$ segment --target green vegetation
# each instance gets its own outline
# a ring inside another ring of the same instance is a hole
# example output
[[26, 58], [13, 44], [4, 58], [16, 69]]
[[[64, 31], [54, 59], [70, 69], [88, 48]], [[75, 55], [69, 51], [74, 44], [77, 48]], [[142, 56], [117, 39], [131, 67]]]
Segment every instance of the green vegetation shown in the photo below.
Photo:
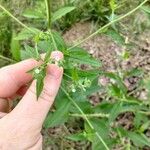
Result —
[[[146, 100], [142, 100], [138, 97], [135, 97], [128, 89], [124, 81], [130, 77], [139, 77], [138, 89], [145, 89], [150, 91], [149, 80], [142, 70], [135, 68], [124, 70], [118, 66], [115, 72], [108, 72], [102, 69], [102, 64], [99, 60], [94, 58], [85, 50], [79, 47], [81, 44], [99, 34], [104, 34], [108, 36], [121, 47], [125, 49], [131, 49], [135, 46], [135, 43], [129, 41], [128, 42], [124, 32], [128, 29], [123, 28], [123, 21], [129, 17], [134, 18], [134, 22], [136, 26], [136, 19], [134, 13], [142, 13], [147, 19], [145, 24], [143, 25], [138, 22], [139, 29], [135, 29], [137, 36], [142, 31], [149, 27], [149, 23], [150, 9], [148, 0], [139, 0], [135, 3], [127, 0], [123, 0], [119, 1], [115, 0], [89, 0], [85, 1], [73, 0], [56, 0], [58, 1], [48, 0], [43, 1], [39, 0], [31, 2], [27, 0], [21, 2], [27, 5], [23, 5], [19, 13], [14, 10], [17, 9], [17, 2], [14, 4], [9, 1], [1, 1], [0, 6], [0, 58], [10, 63], [17, 62], [31, 57], [37, 60], [41, 60], [40, 53], [47, 53], [42, 65], [29, 71], [37, 82], [37, 100], [43, 88], [43, 81], [45, 77], [45, 71], [48, 63], [55, 63], [50, 57], [51, 52], [58, 49], [64, 53], [64, 60], [58, 64], [64, 67], [64, 76], [60, 91], [57, 96], [53, 109], [49, 114], [44, 125], [45, 132], [47, 132], [49, 128], [60, 126], [64, 126], [67, 132], [63, 137], [66, 140], [75, 141], [73, 142], [84, 141], [86, 146], [87, 145], [94, 150], [99, 150], [104, 149], [108, 150], [117, 147], [128, 150], [140, 149], [150, 147], [150, 140], [146, 133], [150, 130], [150, 123], [149, 119], [150, 111], [150, 106], [149, 95]], [[94, 22], [95, 26], [93, 33], [84, 39], [79, 41], [74, 45], [68, 45], [62, 37], [63, 33], [76, 23], [85, 21]], [[92, 94], [103, 90], [106, 96], [103, 100], [96, 105], [91, 105], [89, 98]], [[123, 125], [119, 124], [119, 119], [122, 115], [127, 113], [134, 118], [132, 121], [132, 126], [130, 129], [126, 129]], [[130, 54], [128, 50], [126, 50], [118, 55], [118, 61], [123, 62], [129, 58]], [[73, 126], [74, 122], [79, 122], [76, 126], [77, 130], [75, 134], [68, 131], [66, 126], [70, 124]], [[109, 83], [105, 84], [98, 82], [100, 77], [106, 77], [109, 81]], [[81, 69], [80, 65], [86, 65], [88, 69]]]

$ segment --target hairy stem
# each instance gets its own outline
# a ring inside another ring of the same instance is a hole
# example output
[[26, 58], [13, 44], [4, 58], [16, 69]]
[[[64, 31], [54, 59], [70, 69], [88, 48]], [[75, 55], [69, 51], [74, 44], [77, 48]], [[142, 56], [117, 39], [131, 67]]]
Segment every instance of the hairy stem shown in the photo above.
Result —
[[23, 23], [14, 16], [4, 7], [0, 4], [0, 8], [9, 16], [12, 18], [23, 27], [30, 31], [30, 32], [35, 33], [34, 31]]
[[[109, 118], [109, 114], [97, 113], [99, 114], [95, 113], [97, 114], [84, 114], [89, 118], [97, 117], [100, 118]], [[85, 117], [81, 114], [70, 114], [70, 116], [76, 117], [80, 117], [83, 118]]]
[[48, 29], [51, 29], [51, 0], [45, 0], [46, 7], [47, 13], [47, 17], [48, 25]]
[[102, 143], [106, 149], [106, 150], [110, 150], [106, 143], [105, 142], [97, 131], [96, 132], [93, 126], [90, 121], [86, 115], [78, 105], [71, 97], [67, 91], [62, 87], [61, 88], [62, 90], [68, 98], [73, 104], [80, 112], [83, 117], [86, 121], [91, 129], [94, 130], [96, 135], [100, 141], [101, 143], [102, 141]]
[[108, 27], [117, 22], [118, 22], [123, 19], [129, 16], [139, 9], [141, 7], [147, 2], [150, 0], [145, 0], [135, 8], [127, 13], [127, 14], [124, 15], [115, 19], [102, 27], [95, 32], [91, 34], [91, 35], [77, 43], [73, 46], [68, 49], [69, 50], [77, 46], [78, 46], [88, 40], [96, 35], [101, 32]]

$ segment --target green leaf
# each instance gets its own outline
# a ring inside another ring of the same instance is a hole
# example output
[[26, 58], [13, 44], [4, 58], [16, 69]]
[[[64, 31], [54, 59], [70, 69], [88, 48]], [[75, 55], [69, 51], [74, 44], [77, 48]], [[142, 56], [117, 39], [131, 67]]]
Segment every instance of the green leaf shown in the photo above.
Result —
[[125, 44], [125, 40], [123, 36], [119, 35], [121, 34], [114, 30], [107, 30], [107, 32], [105, 34], [110, 37], [113, 39], [111, 40], [114, 40], [117, 44], [122, 45], [124, 45]]
[[150, 14], [150, 6], [148, 5], [144, 5], [146, 6], [142, 6], [141, 9], [145, 12], [149, 14]]
[[44, 16], [41, 12], [33, 10], [25, 10], [25, 12], [23, 14], [24, 17], [32, 19], [37, 19], [44, 18]]
[[52, 34], [55, 42], [58, 49], [59, 50], [63, 52], [65, 52], [67, 48], [67, 47], [64, 40], [61, 35], [57, 32], [54, 32], [53, 30]]
[[[89, 103], [87, 99], [80, 101], [76, 101], [76, 102], [81, 109], [82, 107], [82, 111], [86, 114], [94, 113], [93, 112], [93, 108], [92, 108], [90, 103]], [[71, 110], [70, 111], [71, 113], [75, 114], [77, 114], [75, 113], [80, 114], [80, 111], [76, 109], [77, 108], [73, 106]], [[77, 98], [76, 97], [76, 99], [77, 99]]]
[[86, 138], [86, 134], [85, 136], [86, 133], [76, 133], [78, 134], [73, 134], [65, 137], [68, 139], [74, 141], [83, 141], [88, 140]]
[[72, 71], [72, 77], [73, 81], [77, 82], [79, 79], [78, 73], [76, 68], [75, 67]]
[[118, 130], [116, 131], [119, 131], [122, 137], [124, 137], [129, 138], [132, 142], [133, 140], [134, 145], [141, 147], [141, 148], [145, 146], [150, 146], [150, 139], [143, 134], [129, 131], [126, 130], [121, 127], [120, 127], [116, 129]]
[[105, 73], [101, 73], [101, 75], [106, 75], [104, 76], [111, 78], [109, 79], [114, 79], [117, 84], [117, 85], [125, 96], [126, 92], [127, 94], [127, 88], [124, 83], [123, 81], [117, 73], [103, 72]]
[[74, 7], [64, 7], [62, 8], [61, 8], [55, 12], [52, 16], [52, 22], [54, 22], [64, 16], [68, 13], [74, 10], [76, 8]]
[[111, 84], [108, 88], [108, 92], [110, 96], [121, 98], [124, 96], [124, 92], [123, 94], [121, 90], [117, 85], [114, 84]]
[[114, 104], [110, 112], [109, 121], [110, 124], [113, 122], [120, 113], [122, 110], [122, 102], [118, 102]]
[[141, 134], [133, 132], [129, 132], [127, 133], [129, 138], [133, 141], [134, 144], [141, 147], [146, 146], [150, 146], [150, 139], [149, 139], [143, 134]]
[[61, 99], [61, 102], [59, 103], [59, 107], [57, 107], [54, 113], [49, 113], [48, 116], [45, 121], [44, 126], [46, 128], [57, 126], [62, 124], [68, 120], [69, 114], [69, 110], [71, 103], [68, 99]]
[[46, 40], [48, 41], [39, 41], [38, 44], [38, 49], [41, 53], [45, 53], [49, 51], [51, 51], [51, 53], [54, 49], [53, 45], [51, 40]]
[[43, 78], [37, 78], [36, 83], [36, 93], [37, 99], [38, 99], [43, 89], [44, 83], [43, 82]]
[[95, 59], [89, 54], [84, 49], [76, 47], [77, 48], [74, 48], [70, 50], [68, 55], [65, 57], [69, 57], [67, 58], [71, 60], [69, 61], [72, 61], [76, 63], [85, 64], [90, 65], [96, 67], [100, 67], [101, 65], [99, 61]]
[[[44, 79], [46, 75], [46, 68], [43, 69], [39, 71], [41, 72], [38, 74], [36, 74], [35, 72], [34, 77], [36, 80], [36, 91], [37, 101], [39, 97], [40, 96], [44, 86]], [[36, 70], [36, 69], [35, 68], [35, 70]]]
[[35, 48], [28, 46], [30, 45], [25, 44], [24, 46], [27, 54], [30, 58], [33, 58], [38, 59], [39, 57], [40, 56], [36, 53]]
[[112, 144], [109, 144], [112, 142], [109, 137], [109, 131], [108, 120], [104, 119], [100, 119], [96, 118], [94, 119], [90, 119], [90, 121], [95, 130], [92, 130], [86, 122], [85, 124], [85, 128], [87, 135], [88, 140], [92, 142], [92, 148], [93, 150], [106, 149], [103, 144], [100, 140], [95, 134], [95, 131], [98, 132], [101, 137], [107, 146], [109, 145], [111, 147]]
[[144, 71], [143, 73], [143, 70], [137, 68], [133, 68], [132, 70], [125, 72], [125, 76], [130, 77], [134, 76], [138, 76], [138, 77], [143, 75]]
[[[15, 40], [27, 40], [34, 37], [35, 35], [35, 34], [27, 29], [24, 29], [20, 32], [19, 33], [15, 38]], [[30, 27], [31, 31], [32, 30], [37, 34], [41, 31], [36, 28]]]
[[21, 50], [20, 52], [21, 47], [19, 41], [14, 39], [14, 37], [15, 33], [14, 32], [11, 40], [11, 51], [13, 59], [17, 60], [15, 61], [20, 61], [21, 59]]
[[109, 5], [110, 3], [111, 10], [114, 12], [117, 7], [116, 0], [110, 0]]
[[150, 127], [150, 121], [145, 121], [145, 124], [144, 122], [140, 128], [140, 132], [144, 132], [146, 130]]

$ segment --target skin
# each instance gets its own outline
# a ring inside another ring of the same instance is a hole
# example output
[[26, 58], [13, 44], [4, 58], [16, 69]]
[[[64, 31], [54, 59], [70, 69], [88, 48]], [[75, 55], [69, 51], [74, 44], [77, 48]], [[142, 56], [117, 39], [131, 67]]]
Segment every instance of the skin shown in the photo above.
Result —
[[[26, 72], [40, 64], [33, 59], [29, 59], [13, 65], [5, 67], [0, 70], [0, 128], [0, 150], [42, 150], [42, 137], [41, 133], [42, 125], [44, 121], [49, 110], [53, 103], [60, 86], [62, 78], [63, 73], [63, 69], [54, 64], [48, 65], [47, 70], [47, 74], [44, 81], [44, 89], [37, 102], [36, 95], [36, 81], [32, 81], [32, 76]], [[18, 93], [24, 96], [15, 108], [11, 112], [9, 107], [10, 105], [10, 100], [8, 101], [11, 97], [18, 95]], [[58, 60], [63, 58], [63, 53], [56, 51], [51, 54], [51, 57]], [[32, 82], [29, 88], [25, 87], [27, 83]]]

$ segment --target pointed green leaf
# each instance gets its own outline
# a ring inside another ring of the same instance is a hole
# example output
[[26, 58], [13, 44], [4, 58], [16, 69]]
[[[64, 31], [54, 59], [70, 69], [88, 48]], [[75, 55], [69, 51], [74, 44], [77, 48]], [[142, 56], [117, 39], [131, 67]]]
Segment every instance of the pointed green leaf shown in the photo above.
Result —
[[83, 141], [87, 140], [86, 137], [87, 136], [83, 133], [76, 133], [78, 134], [73, 134], [65, 137], [68, 139], [74, 141]]
[[61, 105], [59, 105], [58, 109], [57, 107], [54, 113], [49, 113], [48, 116], [45, 121], [44, 126], [46, 128], [57, 126], [62, 124], [67, 121], [67, 120], [69, 117], [69, 110], [71, 103], [68, 99], [61, 99], [62, 103], [61, 101]]
[[37, 70], [39, 71], [37, 74], [36, 70], [38, 69], [35, 69], [34, 77], [36, 80], [36, 93], [37, 99], [38, 99], [43, 89], [44, 85], [44, 79], [46, 75], [46, 68], [45, 68], [41, 70]]
[[90, 65], [96, 67], [100, 67], [101, 65], [99, 61], [95, 59], [89, 54], [88, 53], [88, 52], [81, 48], [75, 47], [77, 48], [74, 48], [70, 50], [68, 55], [65, 57], [69, 57], [67, 58], [71, 60], [69, 61], [74, 61], [76, 63], [85, 64]]
[[[15, 37], [15, 40], [27, 40], [34, 37], [35, 36], [35, 34], [38, 34], [40, 32], [40, 30], [38, 30], [37, 28], [30, 27], [30, 29], [34, 31], [34, 33], [28, 30], [28, 29], [23, 29], [23, 30], [21, 30], [21, 32], [19, 32], [19, 34]], [[34, 33], [36, 33], [34, 34]]]
[[74, 10], [76, 8], [74, 7], [67, 7], [69, 6], [61, 8], [55, 12], [52, 16], [52, 22], [54, 22], [64, 16], [68, 13]]

